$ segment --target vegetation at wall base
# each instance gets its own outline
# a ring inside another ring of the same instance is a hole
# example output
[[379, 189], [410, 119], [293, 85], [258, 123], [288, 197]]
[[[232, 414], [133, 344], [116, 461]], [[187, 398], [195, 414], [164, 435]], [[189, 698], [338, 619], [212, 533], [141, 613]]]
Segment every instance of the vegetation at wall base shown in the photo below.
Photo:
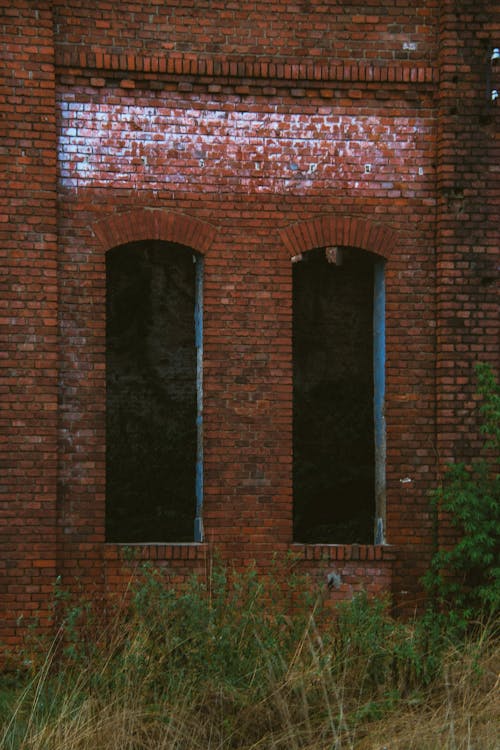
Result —
[[405, 623], [392, 619], [388, 601], [361, 593], [339, 606], [333, 618], [320, 595], [312, 598], [308, 579], [291, 580], [292, 596], [270, 576], [261, 577], [253, 569], [237, 574], [217, 564], [205, 581], [193, 578], [183, 593], [175, 592], [162, 572], [146, 564], [131, 586], [130, 600], [117, 606], [105, 625], [98, 611], [84, 602], [74, 602], [58, 589], [56, 600], [61, 625], [54, 641], [31, 648], [19, 673], [3, 674], [0, 683], [0, 746], [6, 750], [191, 750], [223, 749], [313, 750], [389, 748], [424, 750], [435, 748], [497, 748], [499, 710], [498, 671], [500, 655], [493, 622], [486, 625], [471, 638], [453, 642], [438, 619], [431, 628], [423, 619]]
[[433, 493], [432, 502], [437, 514], [445, 513], [447, 520], [457, 529], [457, 539], [454, 544], [437, 550], [424, 581], [435, 609], [435, 616], [439, 615], [459, 631], [464, 631], [483, 617], [494, 619], [498, 614], [500, 606], [500, 476], [498, 472], [500, 455], [500, 387], [490, 367], [480, 363], [476, 368], [479, 395], [482, 399], [480, 410], [482, 418], [481, 432], [485, 435], [484, 454], [471, 464], [457, 463], [449, 466], [441, 486]]
[[332, 611], [309, 579], [280, 574], [260, 576], [253, 568], [238, 573], [217, 562], [203, 579], [193, 577], [182, 592], [170, 585], [167, 574], [147, 563], [139, 567], [126, 598], [103, 612], [98, 603], [75, 599], [57, 583], [54, 590], [54, 621], [60, 624], [54, 640], [44, 642], [34, 635], [16, 669], [0, 674], [0, 747], [4, 750], [380, 750], [497, 750], [500, 733], [499, 542], [499, 497], [500, 391], [489, 367], [477, 367], [484, 433], [488, 436], [485, 455], [471, 465], [453, 464], [432, 499], [437, 511], [444, 511], [458, 532], [456, 544], [436, 552], [425, 580], [430, 595], [428, 612], [409, 623], [393, 619], [388, 599], [370, 597], [362, 591]]

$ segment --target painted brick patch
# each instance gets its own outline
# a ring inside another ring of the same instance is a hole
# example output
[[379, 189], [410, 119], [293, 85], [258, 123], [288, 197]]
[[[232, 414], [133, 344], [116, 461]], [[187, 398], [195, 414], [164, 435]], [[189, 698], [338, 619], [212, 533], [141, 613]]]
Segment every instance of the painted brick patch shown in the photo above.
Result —
[[[352, 112], [316, 111], [310, 114], [277, 113], [274, 107], [260, 107], [249, 113], [244, 104], [227, 111], [212, 98], [209, 109], [192, 108], [174, 99], [168, 107], [152, 95], [143, 95], [139, 96], [141, 104], [116, 105], [101, 101], [91, 102], [75, 101], [72, 93], [60, 101], [61, 126], [58, 153], [61, 184], [65, 188], [99, 187], [185, 190], [202, 179], [206, 190], [267, 193], [308, 192], [329, 187], [352, 191], [359, 189], [368, 194], [373, 190], [382, 190], [387, 197], [400, 198], [416, 182], [422, 181], [417, 165], [425, 161], [433, 129], [432, 122], [419, 117], [357, 115]], [[111, 92], [106, 98], [116, 98], [117, 92]]]

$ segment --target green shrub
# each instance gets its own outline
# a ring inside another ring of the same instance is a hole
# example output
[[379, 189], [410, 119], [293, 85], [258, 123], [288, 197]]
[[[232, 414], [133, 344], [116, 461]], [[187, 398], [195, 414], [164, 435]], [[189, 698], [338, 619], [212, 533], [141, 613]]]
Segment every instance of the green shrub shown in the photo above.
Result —
[[500, 601], [500, 476], [497, 471], [500, 451], [500, 389], [490, 368], [486, 365], [481, 364], [476, 367], [479, 393], [483, 400], [479, 410], [483, 418], [481, 430], [487, 437], [485, 444], [485, 454], [470, 465], [460, 463], [449, 466], [441, 487], [431, 496], [435, 512], [445, 511], [457, 531], [458, 541], [450, 548], [439, 549], [434, 555], [424, 583], [431, 596], [431, 601], [448, 621], [463, 630], [475, 619], [497, 614]]
[[260, 578], [252, 566], [243, 573], [236, 574], [221, 565], [216, 565], [212, 571], [208, 584], [196, 576], [192, 577], [184, 591], [175, 591], [168, 585], [168, 581], [158, 570], [146, 565], [133, 593], [130, 613], [134, 626], [131, 630], [134, 638], [149, 644], [147, 649], [148, 665], [153, 659], [162, 681], [166, 673], [190, 671], [199, 683], [215, 683], [235, 690], [244, 688], [250, 683], [262, 684], [259, 672], [270, 669], [278, 675], [283, 669], [283, 656], [291, 650], [297, 631], [304, 626], [304, 605], [300, 607], [292, 619], [287, 613], [287, 604], [277, 583], [270, 577]]

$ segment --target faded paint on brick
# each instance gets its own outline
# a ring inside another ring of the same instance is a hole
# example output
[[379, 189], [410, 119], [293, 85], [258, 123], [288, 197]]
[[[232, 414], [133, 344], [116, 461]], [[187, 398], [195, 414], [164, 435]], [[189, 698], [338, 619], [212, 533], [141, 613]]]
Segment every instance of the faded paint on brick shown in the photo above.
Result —
[[140, 94], [141, 104], [115, 105], [100, 101], [94, 103], [74, 101], [73, 97], [62, 98], [60, 105], [61, 124], [58, 153], [60, 181], [64, 188], [107, 187], [135, 189], [161, 189], [167, 187], [177, 191], [188, 189], [202, 181], [204, 190], [226, 190], [262, 193], [310, 192], [320, 188], [370, 191], [381, 187], [389, 197], [400, 197], [403, 190], [416, 190], [411, 181], [419, 181], [418, 165], [424, 158], [433, 130], [432, 121], [417, 118], [337, 113], [292, 114], [276, 112], [275, 106], [248, 113], [244, 106], [229, 112], [217, 107], [217, 100], [211, 100], [211, 109], [184, 107], [174, 101], [166, 108], [155, 96]]

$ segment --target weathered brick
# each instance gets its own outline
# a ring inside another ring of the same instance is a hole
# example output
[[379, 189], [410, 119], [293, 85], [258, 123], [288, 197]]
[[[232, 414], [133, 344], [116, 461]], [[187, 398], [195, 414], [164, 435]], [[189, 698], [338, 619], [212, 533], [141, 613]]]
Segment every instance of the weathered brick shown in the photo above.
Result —
[[[158, 239], [184, 244], [205, 255], [204, 329], [205, 543], [197, 545], [137, 545], [136, 560], [154, 560], [181, 586], [194, 570], [204, 575], [213, 548], [240, 567], [255, 559], [263, 570], [271, 566], [273, 553], [296, 552], [299, 567], [326, 588], [328, 572], [336, 571], [342, 583], [329, 594], [333, 603], [365, 587], [373, 594], [390, 589], [402, 610], [410, 611], [419, 600], [419, 581], [433, 548], [428, 496], [448, 458], [472, 459], [479, 448], [472, 367], [478, 358], [498, 366], [499, 318], [495, 285], [498, 280], [498, 140], [484, 98], [484, 2], [464, 0], [463, 14], [454, 15], [451, 2], [426, 1], [416, 14], [412, 3], [371, 3], [369, 11], [345, 2], [334, 14], [326, 4], [260, 3], [204, 8], [202, 25], [192, 14], [192, 0], [174, 4], [122, 2], [120, 14], [110, 14], [108, 2], [91, 2], [83, 15], [80, 0], [59, 3], [0, 0], [6, 93], [0, 102], [0, 116], [7, 128], [0, 160], [7, 176], [0, 196], [1, 382], [5, 502], [0, 502], [0, 539], [6, 558], [6, 616], [0, 639], [13, 645], [20, 636], [16, 616], [42, 614], [42, 627], [48, 624], [47, 593], [56, 574], [98, 596], [125, 590], [133, 568], [118, 545], [104, 545], [105, 491], [105, 254], [111, 247], [135, 240]], [[387, 538], [392, 546], [292, 545], [292, 257], [326, 245], [360, 247], [386, 259]], [[441, 539], [452, 540], [454, 531], [442, 519]], [[489, 34], [500, 28], [489, 8]], [[128, 24], [132, 5], [134, 33]]]

